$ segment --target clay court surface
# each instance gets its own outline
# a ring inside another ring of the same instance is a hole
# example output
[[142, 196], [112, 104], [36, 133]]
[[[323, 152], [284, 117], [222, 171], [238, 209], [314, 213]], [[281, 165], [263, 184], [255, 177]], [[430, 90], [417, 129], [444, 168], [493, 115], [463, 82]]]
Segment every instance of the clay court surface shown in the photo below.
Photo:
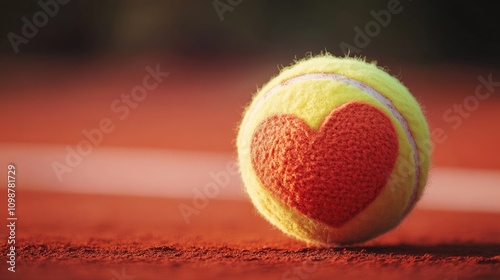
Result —
[[[201, 67], [182, 61], [139, 59], [132, 62], [59, 62], [46, 69], [47, 61], [16, 66], [6, 63], [0, 71], [3, 76], [0, 92], [9, 92], [0, 97], [1, 134], [0, 139], [1, 172], [7, 171], [7, 164], [14, 163], [17, 169], [16, 273], [7, 272], [6, 256], [8, 249], [5, 226], [0, 232], [2, 259], [0, 267], [0, 279], [352, 279], [500, 279], [500, 189], [500, 152], [500, 96], [497, 92], [453, 122], [443, 117], [446, 112], [474, 95], [480, 75], [500, 80], [499, 71], [444, 65], [401, 65], [390, 61], [387, 67], [405, 83], [423, 105], [432, 129], [441, 129], [435, 136], [435, 147], [430, 184], [422, 202], [398, 228], [367, 243], [345, 248], [326, 248], [312, 247], [283, 235], [259, 216], [243, 192], [238, 176], [231, 174], [229, 183], [187, 219], [179, 211], [181, 205], [193, 205], [194, 190], [201, 190], [211, 179], [209, 172], [222, 172], [234, 159], [235, 130], [241, 114], [255, 89], [277, 72], [276, 63], [289, 63], [287, 58], [272, 63], [268, 61], [244, 61], [206, 64]], [[103, 118], [110, 118], [116, 127], [59, 182], [51, 165], [55, 161], [64, 162], [68, 147], [76, 147], [84, 138], [81, 131], [97, 128]], [[109, 106], [143, 80], [147, 65], [158, 65], [169, 75], [121, 121]], [[7, 222], [6, 206], [1, 206], [1, 220]], [[7, 197], [4, 191], [0, 202], [7, 206]]]

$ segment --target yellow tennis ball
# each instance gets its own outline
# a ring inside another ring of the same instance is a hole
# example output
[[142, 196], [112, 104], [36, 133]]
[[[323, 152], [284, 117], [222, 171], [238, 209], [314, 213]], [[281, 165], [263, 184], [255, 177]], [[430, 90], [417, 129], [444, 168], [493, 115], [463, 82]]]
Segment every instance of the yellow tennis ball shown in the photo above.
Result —
[[309, 243], [337, 245], [351, 244], [368, 240], [393, 228], [405, 217], [419, 199], [426, 184], [430, 163], [430, 150], [429, 129], [419, 104], [404, 85], [376, 65], [357, 58], [343, 58], [323, 55], [303, 60], [282, 70], [280, 74], [269, 81], [254, 97], [244, 114], [237, 137], [238, 160], [243, 181], [249, 196], [260, 213], [271, 223], [286, 233]]

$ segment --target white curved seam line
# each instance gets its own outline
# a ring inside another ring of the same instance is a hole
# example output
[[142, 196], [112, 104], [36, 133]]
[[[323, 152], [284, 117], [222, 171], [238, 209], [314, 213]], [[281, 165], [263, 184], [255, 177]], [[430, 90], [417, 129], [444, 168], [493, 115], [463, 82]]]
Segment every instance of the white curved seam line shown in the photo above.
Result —
[[286, 86], [300, 82], [320, 79], [324, 79], [342, 82], [343, 83], [352, 86], [373, 97], [389, 110], [402, 127], [412, 148], [415, 167], [415, 181], [410, 199], [403, 215], [407, 213], [415, 201], [420, 177], [420, 169], [416, 142], [412, 135], [406, 120], [389, 99], [370, 86], [357, 80], [339, 74], [331, 73], [308, 73], [288, 79], [275, 86], [265, 93], [264, 95], [253, 108], [250, 115], [251, 116], [256, 109], [268, 98], [276, 93], [277, 91]]

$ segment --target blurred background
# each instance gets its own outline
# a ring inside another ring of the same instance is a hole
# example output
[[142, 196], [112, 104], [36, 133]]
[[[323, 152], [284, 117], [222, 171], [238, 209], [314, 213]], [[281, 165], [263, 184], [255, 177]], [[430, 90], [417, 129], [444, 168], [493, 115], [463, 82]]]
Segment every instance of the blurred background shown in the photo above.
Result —
[[[375, 60], [408, 86], [424, 108], [433, 132], [435, 185], [490, 185], [498, 179], [500, 130], [498, 124], [500, 117], [500, 25], [496, 3], [489, 1], [462, 2], [416, 1], [256, 1], [234, 0], [197, 1], [96, 1], [43, 0], [39, 1], [5, 1], [0, 4], [0, 130], [1, 164], [18, 163], [26, 188], [79, 192], [127, 193], [146, 195], [191, 195], [193, 189], [210, 181], [210, 173], [226, 169], [226, 163], [234, 161], [234, 142], [237, 126], [245, 105], [250, 102], [252, 94], [282, 67], [309, 54], [319, 54], [326, 51], [341, 56], [348, 54]], [[233, 196], [242, 194], [239, 180], [235, 174], [230, 187], [222, 193]], [[145, 79], [154, 84], [146, 90]]]
[[[324, 50], [341, 55], [340, 43], [345, 42], [353, 45], [354, 27], [364, 28], [374, 17], [372, 11], [376, 13], [393, 5], [395, 11], [387, 23], [361, 52], [355, 52], [371, 57], [389, 57], [399, 60], [408, 60], [424, 63], [451, 62], [496, 66], [500, 62], [498, 52], [500, 41], [499, 35], [500, 25], [496, 12], [497, 5], [489, 1], [478, 1], [473, 3], [437, 3], [429, 0], [419, 1], [404, 0], [392, 1], [272, 1], [219, 0], [186, 2], [182, 1], [66, 1], [9, 1], [1, 4], [2, 22], [1, 30], [2, 38], [1, 53], [7, 56], [13, 55], [13, 49], [6, 36], [11, 32], [22, 34], [22, 18], [26, 17], [33, 22], [33, 16], [45, 6], [54, 11], [47, 22], [29, 42], [19, 47], [19, 55], [48, 55], [57, 57], [126, 56], [153, 52], [167, 56], [181, 56], [199, 60], [216, 60], [230, 56], [259, 56], [280, 53], [282, 57], [301, 56], [307, 52], [317, 53]], [[57, 8], [52, 7], [51, 3], [57, 3]], [[41, 16], [37, 22], [44, 22]]]

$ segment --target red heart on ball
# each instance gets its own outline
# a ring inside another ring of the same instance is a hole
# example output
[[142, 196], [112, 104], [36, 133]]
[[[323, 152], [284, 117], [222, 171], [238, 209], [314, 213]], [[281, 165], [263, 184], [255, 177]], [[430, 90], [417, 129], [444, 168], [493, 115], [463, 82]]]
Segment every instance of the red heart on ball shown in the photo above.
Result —
[[349, 221], [363, 210], [380, 194], [393, 170], [398, 154], [398, 138], [392, 122], [384, 112], [369, 104], [358, 102], [350, 102], [336, 109], [327, 116], [316, 132], [302, 120], [291, 114], [272, 115], [259, 124], [253, 135], [251, 145], [251, 158], [254, 169], [262, 184], [285, 204], [292, 207], [308, 217], [333, 227], [340, 227]]

